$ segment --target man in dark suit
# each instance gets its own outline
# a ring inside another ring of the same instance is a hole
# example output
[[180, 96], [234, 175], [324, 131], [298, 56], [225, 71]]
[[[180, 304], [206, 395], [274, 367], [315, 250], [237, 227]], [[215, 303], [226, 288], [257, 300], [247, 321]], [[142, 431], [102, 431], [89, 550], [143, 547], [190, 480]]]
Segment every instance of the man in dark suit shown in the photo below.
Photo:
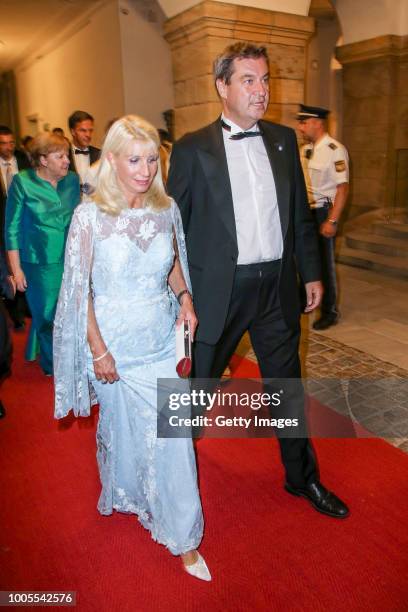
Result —
[[[9, 275], [8, 269], [6, 263], [3, 252], [0, 252], [0, 388], [3, 380], [10, 374], [11, 369], [12, 348], [6, 313], [2, 302], [2, 298], [13, 300], [16, 290], [16, 285], [13, 277]], [[5, 417], [5, 408], [0, 398], [0, 418]]]
[[[219, 378], [243, 334], [249, 332], [263, 378], [301, 378], [298, 352], [300, 332], [300, 312], [297, 270], [305, 284], [307, 298], [306, 313], [319, 306], [322, 294], [319, 255], [316, 232], [309, 210], [295, 133], [292, 129], [261, 120], [269, 102], [269, 63], [265, 48], [243, 43], [237, 43], [227, 48], [214, 64], [214, 78], [223, 108], [222, 116], [209, 126], [183, 137], [173, 148], [167, 188], [180, 207], [186, 238], [195, 307], [199, 322], [195, 345], [195, 376], [199, 378]], [[307, 438], [280, 438], [281, 454], [286, 473], [286, 489], [289, 493], [306, 498], [316, 510], [337, 518], [345, 518], [349, 512], [347, 506], [320, 483], [314, 454]], [[192, 298], [184, 292], [179, 301]]]
[[[0, 129], [0, 247], [1, 255], [5, 258], [4, 234], [5, 210], [8, 190], [14, 176], [20, 171], [30, 167], [30, 162], [25, 154], [17, 149], [14, 135], [11, 129], [1, 124]], [[16, 331], [23, 330], [25, 326], [24, 319], [25, 314], [28, 309], [25, 299], [24, 294], [18, 291], [13, 299], [5, 299], [7, 309]]]
[[77, 110], [71, 114], [68, 119], [68, 123], [72, 138], [72, 146], [69, 152], [70, 166], [69, 170], [76, 172], [80, 178], [81, 190], [87, 194], [87, 189], [86, 176], [89, 170], [90, 166], [100, 158], [101, 153], [101, 149], [91, 146], [91, 142], [94, 129], [94, 119], [88, 112]]

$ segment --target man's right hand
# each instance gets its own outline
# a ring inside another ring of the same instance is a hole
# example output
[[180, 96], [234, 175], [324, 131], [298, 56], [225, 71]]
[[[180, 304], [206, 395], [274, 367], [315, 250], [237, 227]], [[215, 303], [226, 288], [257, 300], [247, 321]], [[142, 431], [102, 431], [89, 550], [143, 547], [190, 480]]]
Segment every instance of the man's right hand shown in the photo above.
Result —
[[322, 299], [323, 293], [323, 286], [321, 281], [313, 281], [311, 282], [305, 283], [306, 299], [306, 306], [304, 310], [305, 313], [309, 313], [315, 309], [320, 305]]

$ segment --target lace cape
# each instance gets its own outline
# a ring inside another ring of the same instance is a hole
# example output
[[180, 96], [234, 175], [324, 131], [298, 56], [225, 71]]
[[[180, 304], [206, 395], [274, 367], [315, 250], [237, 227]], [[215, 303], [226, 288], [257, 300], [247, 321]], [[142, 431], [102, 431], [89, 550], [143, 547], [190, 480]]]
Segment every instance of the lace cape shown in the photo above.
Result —
[[[87, 322], [87, 312], [93, 252], [93, 244], [98, 215], [102, 214], [94, 203], [86, 202], [77, 207], [73, 216], [66, 244], [64, 272], [54, 323], [53, 350], [55, 394], [55, 418], [64, 418], [72, 409], [75, 416], [89, 416], [91, 406], [97, 402], [93, 388], [88, 379], [87, 373], [88, 361]], [[191, 285], [188, 271], [186, 247], [181, 218], [177, 205], [172, 200], [171, 211], [174, 233], [177, 241], [178, 255], [185, 281], [191, 292]], [[169, 292], [173, 303], [175, 319], [179, 308], [175, 296], [169, 287]]]

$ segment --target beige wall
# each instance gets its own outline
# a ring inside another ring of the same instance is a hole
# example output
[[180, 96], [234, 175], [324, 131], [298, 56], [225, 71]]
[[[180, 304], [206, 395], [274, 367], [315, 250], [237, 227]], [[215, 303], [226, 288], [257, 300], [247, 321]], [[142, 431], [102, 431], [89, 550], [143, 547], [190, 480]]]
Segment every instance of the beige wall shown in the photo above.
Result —
[[[303, 15], [308, 15], [310, 0], [230, 0], [221, 0], [225, 3], [252, 7], [272, 11], [278, 11], [292, 14]], [[172, 17], [198, 4], [202, 0], [158, 0], [168, 18]]]
[[31, 131], [27, 116], [38, 115], [40, 130], [48, 123], [50, 127], [61, 126], [67, 131], [67, 118], [72, 111], [77, 109], [86, 110], [94, 116], [96, 121], [94, 143], [100, 145], [106, 123], [111, 117], [124, 114], [123, 85], [118, 7], [116, 0], [113, 0], [100, 9], [79, 22], [77, 30], [56, 48], [39, 59], [28, 60], [16, 69], [17, 86], [21, 131], [23, 135]]
[[333, 3], [337, 11], [341, 23], [344, 39], [343, 43], [347, 44], [369, 39], [384, 35], [392, 34], [401, 36], [408, 34], [408, 0], [335, 0]]
[[130, 0], [121, 0], [120, 23], [124, 90], [125, 108], [125, 113], [134, 113], [142, 116], [158, 127], [166, 127], [162, 115], [163, 111], [173, 108], [174, 104], [171, 58], [170, 49], [162, 34], [162, 24], [164, 20], [164, 16], [158, 5], [155, 9], [153, 2], [150, 12], [137, 9], [135, 3]]

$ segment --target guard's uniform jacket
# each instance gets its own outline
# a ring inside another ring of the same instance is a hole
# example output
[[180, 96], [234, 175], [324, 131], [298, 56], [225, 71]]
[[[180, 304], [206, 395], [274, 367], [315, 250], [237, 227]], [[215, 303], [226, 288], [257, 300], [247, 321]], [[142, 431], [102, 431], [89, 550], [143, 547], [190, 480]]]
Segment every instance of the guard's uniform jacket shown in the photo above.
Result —
[[309, 202], [311, 208], [320, 208], [327, 207], [333, 201], [336, 194], [336, 189], [338, 185], [349, 182], [349, 160], [346, 148], [339, 142], [326, 133], [320, 141], [314, 145], [310, 143], [303, 146], [301, 150], [301, 160], [306, 182]]

